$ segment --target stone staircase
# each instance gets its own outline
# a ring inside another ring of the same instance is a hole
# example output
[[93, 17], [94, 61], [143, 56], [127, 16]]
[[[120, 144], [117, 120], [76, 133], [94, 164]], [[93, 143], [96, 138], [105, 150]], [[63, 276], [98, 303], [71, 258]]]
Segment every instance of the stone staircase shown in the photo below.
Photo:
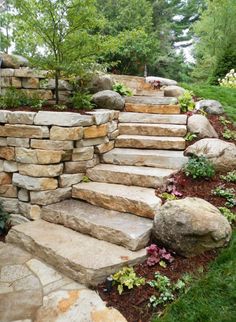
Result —
[[139, 88], [139, 94], [126, 100], [125, 112], [120, 113], [119, 122], [119, 132], [114, 149], [102, 155], [100, 164], [88, 170], [86, 174], [91, 181], [87, 183], [80, 183], [73, 186], [72, 193], [73, 199], [43, 207], [41, 219], [40, 220], [13, 227], [7, 237], [8, 242], [15, 243], [41, 258], [78, 282], [88, 285], [95, 285], [102, 281], [108, 276], [124, 266], [137, 264], [143, 261], [146, 255], [145, 247], [147, 246], [151, 232], [153, 219], [161, 205], [161, 199], [155, 195], [155, 188], [166, 185], [167, 179], [187, 162], [187, 158], [183, 154], [185, 143], [184, 137], [186, 133], [186, 115], [181, 115], [176, 99], [163, 97], [161, 91], [154, 97], [153, 90], [145, 88], [142, 96]]

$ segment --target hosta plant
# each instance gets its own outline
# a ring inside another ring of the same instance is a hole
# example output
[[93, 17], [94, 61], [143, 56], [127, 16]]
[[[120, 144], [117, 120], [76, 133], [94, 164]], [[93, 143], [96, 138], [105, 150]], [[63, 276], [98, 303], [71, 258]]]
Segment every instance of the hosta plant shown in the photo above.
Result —
[[132, 267], [124, 267], [112, 276], [114, 283], [114, 284], [118, 284], [117, 289], [120, 295], [121, 295], [125, 288], [130, 289], [134, 288], [135, 286], [138, 287], [145, 284], [145, 279], [137, 276], [137, 275]]
[[148, 256], [147, 263], [148, 266], [153, 266], [157, 264], [158, 264], [161, 266], [166, 267], [166, 263], [170, 263], [174, 261], [174, 257], [164, 248], [160, 248], [155, 244], [151, 244], [150, 246], [146, 248]]
[[189, 111], [193, 111], [195, 108], [195, 104], [192, 96], [193, 94], [193, 93], [189, 91], [185, 91], [185, 93], [178, 98], [178, 99], [180, 106], [181, 111], [185, 113]]
[[117, 92], [118, 93], [123, 96], [132, 96], [133, 94], [131, 89], [124, 85], [125, 84], [119, 83], [118, 82], [114, 84], [113, 87], [113, 91]]
[[196, 139], [197, 139], [198, 135], [197, 137], [197, 134], [189, 132], [185, 135], [185, 138], [184, 136], [185, 141], [189, 141], [190, 142]]

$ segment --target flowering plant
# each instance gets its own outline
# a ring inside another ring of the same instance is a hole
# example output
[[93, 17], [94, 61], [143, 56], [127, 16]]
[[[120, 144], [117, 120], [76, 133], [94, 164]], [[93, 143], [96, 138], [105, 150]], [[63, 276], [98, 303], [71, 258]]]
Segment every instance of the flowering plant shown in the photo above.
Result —
[[147, 265], [149, 266], [153, 266], [158, 263], [162, 266], [166, 267], [166, 262], [170, 262], [169, 263], [173, 262], [174, 258], [165, 248], [160, 248], [155, 244], [151, 244], [150, 246], [146, 248], [147, 252], [147, 253], [149, 256], [147, 260]]
[[236, 90], [236, 73], [234, 69], [231, 69], [226, 75], [223, 79], [218, 79], [219, 82], [221, 87], [235, 88]]

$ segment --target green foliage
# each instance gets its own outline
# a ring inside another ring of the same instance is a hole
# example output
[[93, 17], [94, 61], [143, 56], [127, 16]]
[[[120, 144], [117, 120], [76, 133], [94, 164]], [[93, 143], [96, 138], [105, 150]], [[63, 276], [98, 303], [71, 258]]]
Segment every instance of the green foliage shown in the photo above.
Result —
[[197, 137], [197, 134], [190, 132], [188, 132], [185, 136], [184, 138], [185, 140], [190, 142], [196, 139], [197, 139], [198, 135]]
[[194, 101], [192, 97], [193, 93], [189, 91], [187, 91], [182, 95], [178, 98], [178, 99], [180, 106], [180, 108], [182, 112], [186, 112], [194, 110], [195, 106], [195, 105]]
[[184, 168], [184, 172], [187, 176], [191, 176], [193, 179], [206, 178], [212, 178], [215, 174], [215, 170], [213, 164], [209, 161], [208, 161], [206, 157], [202, 156], [196, 157], [198, 156], [194, 156], [190, 158], [188, 162]]
[[236, 213], [231, 211], [231, 210], [226, 207], [219, 207], [219, 209], [223, 216], [226, 217], [226, 218], [229, 222], [231, 224], [234, 222], [236, 222]]
[[88, 176], [83, 176], [82, 181], [84, 183], [89, 183], [91, 181]]
[[0, 109], [7, 109], [16, 108], [24, 106], [28, 106], [37, 109], [41, 109], [44, 103], [44, 100], [39, 99], [38, 95], [36, 94], [32, 94], [29, 96], [27, 95], [23, 92], [19, 90], [12, 87], [12, 88], [7, 89], [4, 95], [0, 96]]
[[92, 95], [87, 92], [77, 91], [79, 92], [74, 93], [74, 94], [70, 101], [73, 107], [79, 110], [91, 110], [94, 108], [94, 104], [92, 102]]
[[236, 131], [231, 130], [226, 128], [224, 131], [223, 133], [222, 131], [222, 137], [223, 135], [224, 139], [229, 140], [236, 140]]
[[8, 221], [10, 217], [9, 213], [8, 213], [4, 210], [1, 201], [0, 204], [0, 230], [2, 230], [3, 231], [6, 227]]
[[125, 287], [129, 289], [131, 289], [135, 287], [135, 286], [138, 287], [145, 284], [145, 279], [137, 276], [133, 268], [131, 267], [125, 267], [113, 275], [112, 276], [113, 279], [118, 286], [117, 288], [120, 295], [123, 292]]
[[213, 195], [225, 198], [228, 201], [225, 204], [225, 206], [231, 208], [235, 206], [236, 206], [236, 200], [235, 189], [233, 188], [226, 188], [222, 185], [217, 187], [212, 191]]
[[[229, 73], [227, 73], [225, 77], [223, 79], [219, 79], [220, 86], [228, 88], [235, 88], [236, 90], [236, 73], [234, 69], [231, 69]], [[235, 56], [235, 60], [236, 62], [236, 58]]]
[[220, 123], [225, 126], [229, 125], [227, 124], [231, 124], [233, 123], [225, 118], [226, 117], [220, 116], [219, 119]]
[[168, 192], [164, 192], [158, 196], [160, 196], [160, 197], [168, 201], [175, 200], [179, 199], [173, 194], [167, 193]]
[[117, 84], [116, 82], [114, 86], [113, 84], [113, 91], [117, 92], [118, 93], [123, 96], [132, 96], [133, 94], [131, 89], [124, 85], [125, 84], [119, 83], [117, 81]]
[[234, 171], [229, 172], [225, 175], [222, 175], [219, 177], [227, 182], [229, 182], [236, 183], [236, 170], [232, 170]]
[[67, 106], [63, 104], [57, 104], [53, 106], [54, 108], [60, 111], [63, 111], [67, 109]]

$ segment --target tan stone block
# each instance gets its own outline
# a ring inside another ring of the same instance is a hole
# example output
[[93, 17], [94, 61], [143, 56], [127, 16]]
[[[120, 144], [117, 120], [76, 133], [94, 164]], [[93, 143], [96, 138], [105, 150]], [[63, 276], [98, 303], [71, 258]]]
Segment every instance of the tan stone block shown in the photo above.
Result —
[[18, 124], [31, 125], [33, 124], [34, 118], [36, 114], [35, 112], [17, 111], [16, 112], [12, 112], [8, 114], [8, 123], [14, 124]]
[[20, 69], [15, 69], [14, 72], [14, 76], [22, 78], [29, 78], [33, 77], [40, 78], [46, 78], [49, 72], [44, 70], [37, 70], [26, 68], [22, 68]]
[[31, 97], [35, 97], [35, 96], [42, 100], [52, 100], [53, 98], [53, 94], [51, 90], [47, 90], [33, 89], [22, 89], [21, 91], [27, 95], [27, 96]]
[[86, 169], [89, 168], [93, 167], [99, 163], [99, 159], [97, 155], [95, 155], [93, 159], [88, 161], [84, 161], [70, 162], [65, 162], [65, 166], [64, 173], [69, 174], [79, 173], [83, 173], [86, 172]]
[[31, 142], [31, 148], [41, 149], [46, 150], [73, 150], [74, 146], [74, 145], [73, 141], [58, 141], [48, 140], [32, 139]]
[[15, 148], [11, 147], [0, 147], [0, 158], [10, 161], [13, 160], [15, 160]]
[[49, 131], [48, 127], [44, 126], [23, 125], [20, 124], [14, 125], [7, 124], [4, 126], [0, 126], [0, 136], [5, 137], [9, 137], [28, 138], [48, 138], [49, 136]]
[[22, 78], [22, 87], [28, 89], [35, 89], [39, 88], [39, 79], [37, 78]]
[[66, 199], [70, 199], [71, 198], [72, 190], [71, 188], [58, 188], [60, 189], [46, 191], [34, 192], [35, 191], [31, 192], [30, 193], [31, 202], [34, 204], [41, 205], [46, 205], [59, 202]]
[[106, 137], [100, 137], [102, 138], [87, 139], [81, 140], [76, 142], [76, 148], [91, 146], [99, 145], [102, 144], [110, 142], [108, 141], [110, 140]]
[[63, 164], [50, 165], [46, 165], [28, 164], [19, 164], [18, 167], [19, 173], [23, 175], [27, 175], [33, 177], [55, 177], [61, 175], [63, 172]]
[[12, 77], [11, 80], [11, 85], [15, 88], [22, 88], [21, 78], [16, 77]]
[[59, 177], [59, 186], [62, 188], [67, 187], [71, 187], [71, 186], [80, 182], [81, 182], [84, 176], [83, 172], [78, 174], [64, 174]]
[[110, 141], [110, 142], [96, 146], [95, 149], [95, 153], [102, 154], [107, 152], [113, 149], [114, 147], [114, 141]]
[[8, 137], [6, 138], [7, 142], [8, 147], [9, 146], [20, 147], [24, 147], [28, 148], [29, 147], [29, 143], [30, 139], [26, 138], [20, 138]]
[[103, 125], [96, 126], [96, 125], [89, 127], [85, 128], [84, 131], [84, 136], [85, 140], [87, 137], [88, 139], [91, 138], [105, 137], [107, 134], [108, 129], [107, 124], [101, 124]]
[[61, 141], [76, 140], [74, 141], [81, 139], [83, 135], [83, 128], [81, 127], [72, 127], [68, 128], [53, 126], [50, 131], [50, 139], [53, 140], [61, 140]]
[[29, 201], [29, 192], [25, 189], [19, 189], [18, 194], [18, 198], [20, 201], [27, 202]]
[[6, 146], [7, 146], [7, 138], [4, 138], [0, 137], [0, 145], [1, 147]]
[[0, 201], [2, 204], [4, 210], [10, 213], [14, 213], [18, 214], [19, 213], [18, 200], [19, 199], [11, 198], [0, 197]]
[[3, 88], [9, 88], [11, 85], [11, 78], [9, 77], [3, 76], [5, 77], [0, 77], [0, 87]]
[[32, 191], [30, 190], [36, 191], [51, 190], [55, 190], [58, 186], [58, 182], [56, 179], [50, 178], [37, 178], [23, 175], [16, 173], [13, 174], [13, 178], [12, 180], [14, 185], [27, 190]]
[[17, 188], [14, 186], [9, 184], [3, 185], [1, 183], [0, 188], [0, 195], [1, 197], [12, 198], [17, 198]]
[[72, 161], [82, 161], [91, 160], [93, 158], [94, 154], [94, 147], [84, 147], [80, 148], [77, 148], [73, 150], [72, 159]]
[[62, 151], [48, 150], [35, 150], [23, 148], [16, 148], [16, 161], [22, 163], [44, 164], [51, 164], [60, 163], [63, 157], [64, 152]]
[[19, 210], [22, 215], [27, 218], [31, 220], [36, 220], [40, 219], [41, 215], [41, 207], [37, 205], [34, 205], [32, 204], [19, 201]]
[[11, 172], [9, 173], [16, 172], [18, 171], [18, 166], [17, 162], [11, 161], [4, 161], [3, 168], [5, 172]]
[[12, 182], [12, 175], [8, 173], [4, 172], [1, 172], [0, 175], [0, 185], [4, 185], [11, 184]]

